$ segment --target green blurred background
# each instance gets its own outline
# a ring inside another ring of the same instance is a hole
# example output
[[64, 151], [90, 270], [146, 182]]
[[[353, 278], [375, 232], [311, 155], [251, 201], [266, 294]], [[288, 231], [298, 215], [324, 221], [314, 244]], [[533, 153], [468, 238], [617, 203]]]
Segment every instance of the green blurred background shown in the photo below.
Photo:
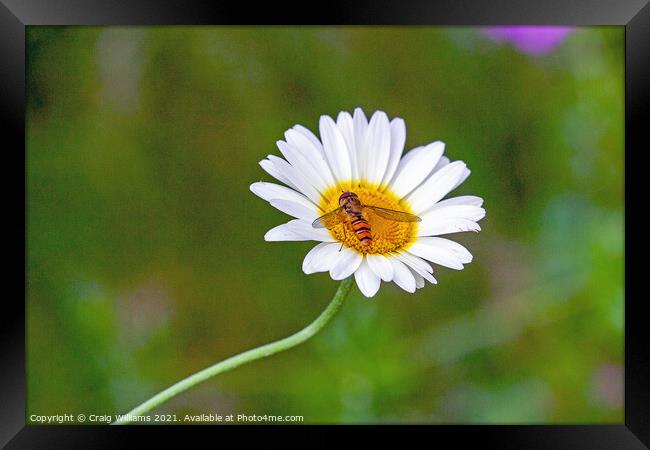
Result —
[[623, 421], [623, 27], [577, 28], [554, 52], [539, 56], [522, 53], [508, 43], [490, 41], [479, 29], [411, 27], [28, 27], [27, 214], [28, 297], [27, 302], [28, 414], [121, 414], [174, 382], [221, 359], [293, 333], [311, 321], [329, 301], [338, 284], [326, 273], [304, 276], [300, 263], [314, 242], [266, 243], [263, 233], [289, 218], [249, 192], [251, 182], [272, 179], [257, 165], [268, 153], [279, 154], [274, 143], [297, 122], [317, 132], [319, 116], [362, 106], [368, 115], [378, 108], [407, 121], [407, 149], [439, 139], [447, 143], [446, 155], [466, 161], [473, 174], [455, 193], [483, 196], [487, 213], [481, 233], [452, 235], [471, 250], [475, 260], [462, 271], [437, 268], [438, 283], [412, 295], [386, 284], [372, 301], [355, 291], [324, 332], [299, 347], [226, 373], [180, 396], [155, 411], [180, 415], [191, 413], [303, 415], [306, 423], [619, 423]]

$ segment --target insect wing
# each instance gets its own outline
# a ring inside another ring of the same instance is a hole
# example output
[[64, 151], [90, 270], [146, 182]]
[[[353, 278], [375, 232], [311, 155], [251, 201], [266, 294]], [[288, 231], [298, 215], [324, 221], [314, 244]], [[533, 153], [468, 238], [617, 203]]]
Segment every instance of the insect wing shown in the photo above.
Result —
[[340, 223], [344, 220], [343, 207], [338, 208], [329, 212], [313, 221], [312, 226], [314, 228], [332, 228]]
[[375, 213], [385, 219], [400, 222], [420, 222], [421, 218], [415, 215], [408, 213], [374, 206], [368, 205], [364, 205], [363, 207]]

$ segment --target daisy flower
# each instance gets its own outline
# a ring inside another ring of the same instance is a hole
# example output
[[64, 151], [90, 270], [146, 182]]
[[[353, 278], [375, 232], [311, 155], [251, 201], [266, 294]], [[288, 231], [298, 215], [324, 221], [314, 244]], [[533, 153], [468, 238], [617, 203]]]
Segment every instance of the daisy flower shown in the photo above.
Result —
[[[459, 232], [481, 230], [477, 222], [485, 216], [482, 199], [475, 196], [444, 197], [467, 179], [470, 171], [462, 161], [450, 161], [443, 153], [446, 145], [440, 141], [414, 148], [403, 155], [406, 133], [404, 121], [400, 118], [389, 119], [383, 111], [374, 112], [369, 122], [361, 109], [356, 108], [353, 115], [341, 111], [335, 122], [330, 116], [321, 116], [319, 124], [320, 139], [303, 126], [297, 125], [285, 132], [285, 140], [278, 141], [277, 145], [283, 157], [270, 155], [259, 163], [265, 171], [284, 185], [258, 181], [250, 186], [251, 191], [294, 219], [269, 230], [264, 237], [266, 241], [315, 241], [320, 242], [308, 252], [301, 267], [305, 273], [328, 272], [333, 280], [341, 280], [353, 275], [360, 290], [367, 297], [372, 297], [378, 292], [381, 282], [393, 282], [409, 293], [425, 286], [425, 281], [436, 284], [431, 263], [459, 270], [473, 259], [471, 253], [460, 244], [439, 236]], [[315, 226], [318, 218], [339, 208], [347, 194], [352, 192], [364, 207], [360, 216], [341, 214], [342, 220], [322, 228]], [[373, 207], [396, 211], [404, 217], [419, 217], [418, 221], [395, 220], [373, 212]], [[370, 238], [360, 239], [362, 232]]]
[[438, 236], [463, 231], [480, 231], [478, 221], [485, 216], [481, 197], [463, 196], [441, 200], [458, 186], [471, 174], [462, 160], [452, 162], [443, 155], [444, 144], [439, 141], [412, 149], [402, 157], [405, 140], [405, 123], [400, 117], [390, 121], [384, 112], [376, 111], [369, 122], [361, 109], [357, 108], [353, 116], [346, 112], [339, 113], [336, 122], [328, 116], [321, 116], [319, 125], [321, 139], [299, 124], [286, 131], [285, 140], [276, 142], [283, 158], [271, 154], [260, 162], [261, 167], [284, 185], [264, 182], [252, 183], [250, 189], [277, 209], [295, 218], [268, 231], [265, 235], [266, 241], [319, 241], [305, 256], [302, 268], [306, 274], [328, 271], [333, 279], [342, 281], [330, 302], [317, 318], [301, 330], [285, 338], [249, 350], [216, 363], [181, 380], [153, 396], [113, 422], [117, 424], [129, 423], [190, 388], [224, 372], [299, 345], [319, 332], [337, 312], [353, 285], [352, 274], [361, 292], [371, 298], [378, 292], [381, 281], [394, 282], [409, 293], [424, 286], [426, 281], [436, 283], [430, 262], [458, 270], [472, 260], [472, 255], [460, 244]]

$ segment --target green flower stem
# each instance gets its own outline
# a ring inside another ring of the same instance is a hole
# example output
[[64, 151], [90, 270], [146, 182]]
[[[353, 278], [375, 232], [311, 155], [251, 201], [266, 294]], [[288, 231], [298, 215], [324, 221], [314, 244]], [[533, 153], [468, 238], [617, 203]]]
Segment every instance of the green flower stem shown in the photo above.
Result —
[[306, 341], [322, 329], [336, 313], [349, 293], [353, 284], [353, 276], [342, 281], [332, 300], [323, 312], [310, 324], [298, 332], [288, 337], [244, 352], [217, 363], [198, 372], [182, 380], [162, 391], [138, 406], [112, 424], [125, 424], [131, 422], [135, 416], [142, 415], [152, 410], [168, 400], [196, 385], [205, 381], [217, 375], [245, 364], [294, 347]]

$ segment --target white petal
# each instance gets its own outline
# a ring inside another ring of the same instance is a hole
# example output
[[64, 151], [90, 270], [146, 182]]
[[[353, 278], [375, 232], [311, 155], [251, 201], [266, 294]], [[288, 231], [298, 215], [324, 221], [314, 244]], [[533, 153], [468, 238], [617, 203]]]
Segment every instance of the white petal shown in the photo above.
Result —
[[276, 168], [272, 161], [268, 160], [269, 159], [265, 159], [259, 162], [260, 166], [270, 175], [279, 181], [280, 181], [298, 191], [301, 190]]
[[[410, 161], [410, 159], [419, 154], [418, 152], [427, 147], [435, 149], [441, 148], [444, 153], [445, 144], [441, 141], [436, 141], [424, 146], [419, 146], [411, 150], [404, 154], [399, 162], [402, 166]], [[438, 166], [438, 162], [434, 166], [434, 168]], [[438, 160], [439, 163], [440, 159], [444, 157], [442, 156]]]
[[281, 199], [274, 199], [269, 202], [272, 206], [285, 213], [294, 217], [312, 222], [319, 216], [316, 212], [316, 208], [312, 205], [309, 207], [292, 201]]
[[356, 108], [353, 117], [355, 147], [356, 153], [357, 175], [359, 179], [364, 179], [367, 177], [365, 168], [368, 157], [365, 141], [368, 126], [368, 122], [364, 113], [360, 108]]
[[372, 271], [384, 281], [388, 282], [392, 280], [393, 276], [393, 266], [387, 258], [382, 255], [377, 255], [369, 254], [365, 256], [368, 264]]
[[[316, 205], [310, 200], [308, 198], [292, 189], [274, 183], [262, 182], [256, 182], [251, 184], [250, 189], [254, 194], [267, 201], [277, 199], [288, 200], [302, 205], [309, 208], [314, 208]], [[319, 207], [316, 211], [320, 211]]]
[[469, 231], [477, 232], [481, 230], [481, 227], [476, 223], [468, 219], [454, 218], [448, 218], [435, 221], [430, 221], [425, 225], [420, 224], [417, 234], [419, 236], [433, 236], [456, 233], [459, 232], [471, 232]]
[[339, 243], [320, 243], [307, 253], [303, 261], [302, 269], [305, 274], [311, 274], [311, 273], [328, 271], [337, 263], [340, 255], [338, 251]]
[[383, 185], [387, 185], [392, 180], [402, 156], [406, 136], [406, 132], [404, 120], [400, 118], [395, 118], [390, 123], [390, 133], [391, 137], [390, 154], [385, 174], [382, 180]]
[[390, 125], [386, 114], [382, 111], [376, 111], [371, 118], [366, 135], [365, 145], [367, 158], [365, 162], [366, 179], [370, 182], [375, 183], [381, 183], [386, 170], [390, 153], [391, 140], [390, 135]]
[[314, 159], [308, 159], [307, 155], [303, 154], [298, 148], [284, 141], [280, 140], [276, 142], [276, 143], [280, 151], [287, 161], [298, 171], [303, 174], [306, 180], [319, 191], [322, 192], [330, 186], [325, 179], [325, 177], [321, 174], [322, 170], [317, 169], [318, 164], [317, 160], [314, 165]]
[[453, 190], [457, 188], [459, 186], [470, 176], [471, 172], [470, 170], [466, 168], [462, 175], [459, 179], [455, 185], [452, 189]]
[[393, 254], [397, 257], [396, 258], [403, 262], [418, 272], [418, 273], [423, 272], [433, 273], [433, 269], [430, 264], [423, 259], [414, 255], [407, 251], [401, 251], [403, 252]]
[[403, 262], [405, 264], [411, 269], [425, 279], [433, 284], [437, 284], [436, 279], [432, 275], [433, 270], [431, 266], [428, 262], [421, 258], [407, 251], [400, 252], [402, 253], [395, 254], [396, 258]]
[[[335, 184], [331, 170], [324, 156], [324, 152], [321, 144], [312, 133], [305, 129], [309, 134], [299, 131], [296, 126], [292, 129], [285, 131], [285, 137], [287, 142], [297, 149], [303, 154], [305, 158], [326, 182], [328, 187]], [[315, 143], [312, 138], [317, 141]]]
[[398, 166], [395, 176], [391, 182], [391, 188], [401, 199], [407, 195], [424, 181], [433, 171], [433, 169], [444, 152], [444, 143], [437, 141], [426, 146], [417, 148], [410, 151], [403, 157]]
[[353, 274], [359, 267], [363, 260], [363, 256], [355, 251], [347, 247], [344, 247], [340, 249], [341, 256], [335, 266], [330, 269], [330, 276], [335, 280], [341, 280], [346, 278]]
[[355, 278], [357, 285], [364, 296], [371, 298], [376, 294], [380, 286], [380, 279], [370, 268], [365, 258], [355, 273]]
[[420, 272], [419, 274], [427, 281], [428, 281], [432, 284], [437, 284], [437, 280], [428, 272]]
[[433, 238], [420, 238], [409, 247], [409, 252], [415, 255], [437, 264], [454, 269], [459, 270], [463, 269], [463, 264], [458, 254], [450, 249], [425, 241], [427, 239], [435, 239]]
[[447, 157], [443, 155], [440, 159], [436, 165], [433, 170], [434, 173], [450, 163], [450, 159]]
[[416, 289], [419, 289], [424, 287], [425, 286], [424, 279], [420, 274], [416, 272], [411, 268], [409, 266], [409, 270], [413, 276], [415, 280], [416, 285]]
[[343, 182], [351, 180], [351, 166], [349, 152], [344, 139], [339, 129], [330, 116], [321, 116], [319, 123], [319, 127], [324, 149], [326, 160], [327, 160], [335, 178], [339, 182]]
[[476, 196], [467, 195], [463, 196], [454, 197], [447, 199], [441, 201], [436, 204], [433, 209], [436, 209], [444, 206], [453, 205], [468, 205], [481, 207], [483, 204], [483, 199]]
[[306, 241], [311, 240], [327, 242], [333, 242], [336, 240], [324, 229], [314, 229], [309, 222], [299, 219], [295, 219], [284, 224], [274, 227], [265, 234], [264, 239], [267, 241]]
[[456, 161], [449, 164], [438, 171], [433, 173], [428, 179], [411, 193], [407, 197], [411, 207], [417, 214], [421, 214], [433, 206], [456, 186], [458, 181], [464, 174], [466, 167], [464, 162], [460, 161]]
[[265, 241], [301, 241], [308, 240], [301, 235], [294, 232], [289, 229], [287, 224], [282, 224], [277, 226], [266, 232], [264, 236]]
[[320, 153], [324, 156], [324, 150], [321, 141], [308, 129], [303, 126], [298, 124], [293, 127], [293, 130], [301, 134], [307, 138]]
[[424, 276], [413, 269], [412, 268], [407, 266], [411, 272], [415, 279], [416, 283], [416, 289], [419, 289], [424, 287], [425, 285], [424, 280], [428, 281], [433, 284], [437, 284], [437, 282], [433, 276], [427, 272], [423, 274], [427, 276]]
[[427, 272], [423, 272], [419, 274], [427, 281], [428, 281], [433, 284], [437, 284], [437, 280], [429, 273]]
[[448, 239], [437, 237], [422, 237], [416, 242], [426, 245], [446, 250], [454, 253], [461, 263], [466, 264], [471, 262], [473, 258], [470, 252], [462, 245], [454, 241]]
[[285, 223], [277, 226], [267, 231], [263, 238], [267, 241], [300, 241], [311, 240], [304, 237], [306, 236], [296, 232], [289, 228], [289, 223]]
[[305, 175], [292, 166], [285, 160], [273, 155], [269, 155], [268, 158], [273, 164], [276, 170], [290, 181], [292, 185], [297, 187], [297, 190], [304, 194], [316, 204], [320, 203], [320, 193], [307, 179]]
[[450, 204], [440, 207], [439, 204], [421, 216], [422, 221], [419, 226], [426, 227], [429, 223], [447, 219], [466, 219], [475, 222], [477, 222], [485, 216], [485, 210], [481, 207], [470, 205], [460, 205]]
[[354, 124], [352, 116], [347, 112], [344, 111], [339, 113], [336, 123], [346, 143], [349, 153], [351, 168], [351, 175], [354, 180], [359, 178], [357, 159], [357, 149], [355, 141]]
[[326, 242], [334, 242], [337, 240], [333, 237], [332, 237], [328, 230], [323, 228], [313, 228], [312, 221], [309, 221], [298, 219], [288, 222], [289, 229], [296, 233], [301, 235], [307, 239], [305, 240], [314, 240]]
[[411, 293], [415, 292], [416, 288], [416, 281], [412, 273], [405, 264], [395, 258], [391, 258], [390, 261], [393, 267], [393, 281], [401, 288], [406, 291]]
[[303, 260], [302, 269], [305, 274], [310, 274], [315, 272], [311, 270], [312, 266], [312, 262], [317, 255], [325, 248], [334, 244], [323, 242], [313, 247], [305, 256]]
[[[437, 280], [430, 273], [425, 271], [423, 272], [418, 272], [414, 269], [411, 267], [408, 268], [415, 274], [416, 272], [421, 279], [428, 281], [432, 284], [437, 284]], [[416, 280], [417, 282], [417, 277]]]

